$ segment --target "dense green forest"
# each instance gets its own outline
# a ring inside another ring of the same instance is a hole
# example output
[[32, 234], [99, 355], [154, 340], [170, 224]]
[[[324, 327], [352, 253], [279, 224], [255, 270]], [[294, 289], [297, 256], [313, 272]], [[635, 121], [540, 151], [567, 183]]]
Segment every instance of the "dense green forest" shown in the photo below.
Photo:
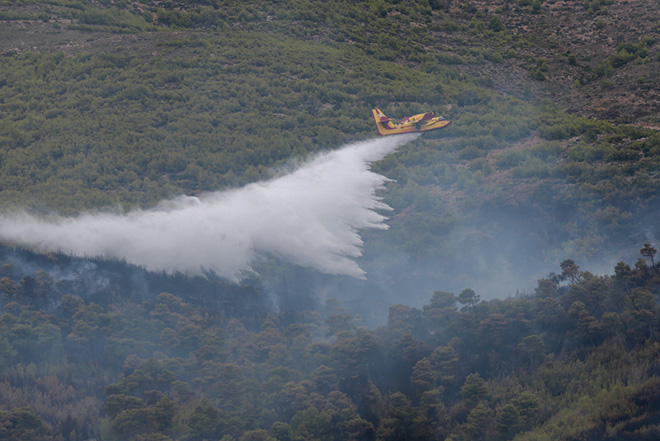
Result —
[[[486, 302], [471, 288], [456, 294], [437, 290], [420, 310], [400, 304], [390, 307], [386, 325], [371, 330], [360, 326], [360, 319], [331, 298], [314, 309], [275, 310], [257, 286], [239, 286], [203, 279], [194, 282], [149, 274], [126, 265], [84, 261], [56, 255], [41, 257], [3, 248], [0, 285], [4, 314], [0, 318], [0, 403], [0, 434], [8, 440], [279, 440], [618, 440], [622, 439], [653, 440], [660, 436], [660, 343], [659, 269], [653, 246], [645, 245], [635, 266], [619, 263], [611, 276], [597, 276], [581, 269], [572, 259], [564, 260], [556, 272], [539, 281], [533, 294]], [[157, 292], [162, 285], [177, 293]]]
[[[149, 273], [122, 263], [40, 254], [0, 245], [0, 439], [28, 441], [307, 440], [656, 440], [660, 438], [659, 267], [656, 258], [660, 180], [660, 136], [653, 92], [660, 60], [658, 19], [648, 26], [642, 17], [621, 32], [623, 1], [504, 0], [500, 1], [200, 0], [162, 1], [0, 0], [0, 212], [74, 215], [94, 210], [148, 208], [167, 198], [233, 188], [272, 177], [284, 164], [376, 136], [370, 110], [378, 106], [393, 118], [431, 110], [453, 121], [449, 129], [424, 135], [372, 166], [391, 180], [381, 197], [393, 208], [388, 231], [364, 232], [366, 283], [324, 278], [268, 260], [258, 274], [236, 285], [220, 279]], [[568, 29], [530, 36], [520, 30], [551, 17], [564, 7], [582, 22], [579, 39]], [[622, 86], [642, 104], [628, 114], [605, 100]], [[592, 34], [612, 40], [603, 50], [575, 48]], [[333, 287], [332, 295], [318, 295], [320, 285]], [[579, 268], [594, 264], [604, 276]]]

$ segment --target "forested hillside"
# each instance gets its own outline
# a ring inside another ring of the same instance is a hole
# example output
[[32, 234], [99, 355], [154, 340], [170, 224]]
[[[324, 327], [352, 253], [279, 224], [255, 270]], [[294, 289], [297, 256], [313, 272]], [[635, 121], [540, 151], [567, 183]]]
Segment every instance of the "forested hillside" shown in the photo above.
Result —
[[[275, 440], [613, 440], [655, 440], [660, 434], [660, 346], [659, 269], [654, 248], [646, 245], [634, 267], [620, 262], [612, 276], [597, 276], [581, 270], [573, 260], [563, 260], [558, 271], [539, 281], [533, 294], [502, 300], [483, 301], [475, 290], [465, 289], [457, 295], [439, 290], [419, 309], [399, 304], [390, 307], [386, 325], [373, 330], [361, 327], [359, 318], [330, 298], [319, 308], [275, 312], [258, 289], [203, 279], [194, 281], [154, 275], [125, 265], [83, 261], [55, 255], [45, 258], [3, 249], [0, 285], [4, 314], [0, 319], [0, 403], [0, 435], [9, 440]], [[26, 272], [26, 262], [39, 263], [42, 269]], [[76, 278], [66, 279], [66, 272], [73, 268]]]
[[657, 239], [660, 179], [660, 41], [660, 5], [655, 0], [426, 0], [164, 1], [0, 0], [0, 213], [5, 216], [23, 210], [42, 216], [148, 209], [169, 198], [235, 188], [270, 178], [301, 159], [376, 136], [370, 111], [377, 106], [394, 118], [431, 110], [453, 121], [449, 128], [420, 137], [371, 167], [391, 180], [380, 195], [391, 208], [388, 231], [362, 232], [367, 281], [325, 276], [269, 258], [241, 285], [218, 279], [156, 274], [119, 262], [39, 254], [3, 243], [0, 257], [0, 438], [15, 440], [303, 440], [658, 439], [660, 395]]

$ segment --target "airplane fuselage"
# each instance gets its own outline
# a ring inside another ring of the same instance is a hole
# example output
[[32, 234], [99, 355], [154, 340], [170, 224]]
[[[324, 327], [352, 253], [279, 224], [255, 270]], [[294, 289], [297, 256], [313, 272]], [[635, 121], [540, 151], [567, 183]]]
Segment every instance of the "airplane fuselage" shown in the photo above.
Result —
[[389, 135], [419, 132], [423, 132], [441, 129], [446, 127], [452, 122], [441, 117], [435, 117], [432, 112], [414, 115], [410, 117], [403, 118], [400, 123], [395, 123], [390, 119], [379, 109], [374, 109], [372, 111], [379, 135]]

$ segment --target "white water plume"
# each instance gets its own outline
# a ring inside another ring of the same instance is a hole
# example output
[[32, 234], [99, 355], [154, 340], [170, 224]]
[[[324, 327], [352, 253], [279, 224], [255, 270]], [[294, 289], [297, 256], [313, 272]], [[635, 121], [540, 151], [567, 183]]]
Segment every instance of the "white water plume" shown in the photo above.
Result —
[[375, 194], [389, 179], [370, 170], [371, 163], [382, 158], [419, 135], [399, 135], [353, 144], [321, 155], [307, 162], [289, 174], [267, 181], [250, 184], [240, 189], [210, 193], [199, 197], [184, 196], [164, 202], [152, 209], [131, 211], [126, 213], [89, 213], [74, 217], [51, 216], [39, 218], [23, 212], [0, 216], [0, 240], [37, 249], [43, 252], [54, 251], [84, 257], [119, 259], [153, 270], [194, 275], [211, 272], [235, 281], [252, 270], [253, 263], [262, 255], [273, 255], [299, 265], [314, 268], [322, 272], [364, 278], [364, 272], [354, 260], [361, 255], [362, 242], [358, 231], [367, 228], [386, 229], [385, 216], [378, 211], [390, 209]]

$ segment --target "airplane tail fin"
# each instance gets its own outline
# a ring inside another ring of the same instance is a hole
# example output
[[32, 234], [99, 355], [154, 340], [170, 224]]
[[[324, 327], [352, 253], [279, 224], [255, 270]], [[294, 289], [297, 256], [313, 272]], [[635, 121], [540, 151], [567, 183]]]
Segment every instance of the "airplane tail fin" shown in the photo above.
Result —
[[383, 129], [390, 129], [390, 119], [379, 109], [377, 108], [372, 110], [373, 117], [376, 124], [379, 135], [385, 134]]

